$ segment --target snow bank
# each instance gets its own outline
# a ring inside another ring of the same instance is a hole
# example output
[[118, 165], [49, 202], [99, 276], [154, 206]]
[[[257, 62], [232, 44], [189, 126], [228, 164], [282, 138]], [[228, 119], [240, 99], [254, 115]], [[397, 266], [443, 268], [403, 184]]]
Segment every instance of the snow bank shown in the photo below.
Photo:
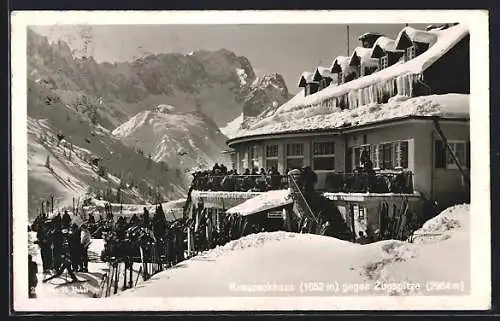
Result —
[[[436, 239], [412, 243], [390, 240], [365, 245], [361, 245], [319, 235], [278, 232], [252, 234], [201, 254], [179, 264], [172, 269], [159, 273], [142, 286], [121, 293], [115, 297], [249, 296], [358, 295], [406, 295], [410, 294], [431, 295], [462, 294], [469, 290], [470, 271], [469, 242], [470, 234], [468, 230], [469, 205], [459, 205], [448, 209], [425, 224], [419, 232], [440, 232], [449, 233], [449, 239]], [[304, 292], [304, 282], [310, 281], [325, 285], [338, 281], [337, 291]], [[428, 287], [431, 281], [442, 281], [454, 285], [448, 290], [442, 288], [438, 294]], [[458, 220], [458, 224], [451, 224], [449, 220]], [[429, 238], [422, 234], [420, 238]]]
[[232, 214], [238, 214], [244, 216], [249, 215], [285, 205], [293, 203], [293, 200], [289, 196], [289, 190], [275, 190], [273, 191], [265, 192], [238, 205], [227, 210], [227, 213]]

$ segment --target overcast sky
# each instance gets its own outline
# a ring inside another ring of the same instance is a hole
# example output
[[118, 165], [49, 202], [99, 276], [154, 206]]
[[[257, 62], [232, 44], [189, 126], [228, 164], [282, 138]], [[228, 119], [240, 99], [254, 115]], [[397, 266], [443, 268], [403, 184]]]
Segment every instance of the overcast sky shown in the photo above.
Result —
[[[300, 74], [304, 71], [311, 71], [319, 65], [329, 66], [335, 57], [347, 53], [347, 38], [346, 25], [331, 24], [261, 25], [122, 25], [118, 26], [108, 25], [86, 27], [82, 26], [53, 26], [31, 27], [38, 33], [49, 37], [50, 41], [65, 40], [77, 54], [91, 55], [99, 62], [128, 61], [152, 53], [164, 53], [175, 52], [186, 53], [200, 49], [215, 50], [225, 48], [234, 52], [238, 55], [247, 57], [258, 75], [267, 72], [277, 72], [283, 75], [290, 92], [294, 93], [298, 92], [297, 84]], [[359, 45], [358, 36], [366, 32], [375, 31], [395, 39], [397, 33], [406, 25], [402, 24], [358, 24], [349, 26], [350, 50]], [[420, 24], [408, 24], [416, 28], [425, 28]]]

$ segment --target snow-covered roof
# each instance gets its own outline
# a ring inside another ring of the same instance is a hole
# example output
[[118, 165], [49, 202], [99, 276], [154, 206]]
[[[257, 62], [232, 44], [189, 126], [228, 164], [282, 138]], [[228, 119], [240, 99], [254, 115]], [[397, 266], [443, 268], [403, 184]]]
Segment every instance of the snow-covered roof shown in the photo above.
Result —
[[436, 32], [440, 30], [433, 30], [427, 31], [416, 29], [412, 27], [404, 27], [400, 32], [397, 37], [395, 41], [396, 45], [396, 48], [399, 48], [399, 44], [403, 36], [407, 36], [412, 42], [416, 42], [427, 43], [431, 46], [436, 42], [437, 36]]
[[380, 37], [375, 41], [372, 50], [372, 53], [376, 46], [378, 46], [385, 51], [390, 50], [394, 50], [395, 48], [395, 42], [394, 40], [384, 36]]
[[315, 75], [311, 72], [310, 72], [304, 71], [306, 72], [303, 72], [299, 80], [298, 87], [304, 87], [305, 85], [305, 84], [313, 82], [313, 75]]
[[414, 116], [422, 117], [469, 118], [469, 94], [446, 94], [444, 95], [433, 95], [410, 98], [403, 96], [397, 96], [390, 98], [387, 104], [370, 104], [351, 109], [342, 110], [324, 106], [310, 107], [298, 109], [287, 108], [285, 105], [272, 116], [263, 119], [253, 124], [250, 129], [240, 131], [238, 136], [241, 137], [258, 135], [313, 131], [318, 130], [329, 130], [375, 123], [386, 120], [402, 119]]
[[320, 78], [333, 78], [333, 75], [330, 69], [331, 68], [325, 67], [320, 66], [318, 67], [317, 67], [314, 73], [313, 79], [314, 81], [318, 81], [322, 79]]
[[368, 37], [377, 37], [384, 36], [380, 33], [376, 32], [369, 32], [365, 33], [358, 37], [358, 40], [362, 40]]
[[346, 56], [337, 56], [332, 63], [330, 70], [333, 72], [334, 72], [334, 67], [340, 67], [341, 70], [345, 70], [348, 66], [349, 65], [350, 57]]
[[353, 65], [355, 61], [356, 57], [358, 57], [361, 63], [362, 64], [366, 66], [371, 65], [377, 65], [378, 61], [375, 59], [371, 59], [372, 48], [356, 47], [351, 55], [349, 62], [350, 65]]
[[[468, 117], [468, 113], [464, 114], [459, 112], [454, 113], [453, 110], [458, 110], [454, 106], [451, 113], [442, 114], [442, 105], [434, 103], [438, 96], [426, 96], [409, 99], [405, 104], [417, 106], [426, 101], [434, 107], [431, 114], [422, 112], [422, 106], [413, 112], [407, 108], [399, 108], [400, 103], [395, 105], [393, 101], [387, 104], [371, 104], [363, 106], [363, 102], [353, 110], [342, 110], [326, 102], [346, 94], [353, 95], [357, 97], [365, 95], [364, 91], [373, 92], [379, 87], [391, 84], [393, 80], [406, 81], [413, 75], [419, 75], [469, 34], [468, 27], [462, 23], [443, 30], [432, 31], [437, 37], [436, 42], [420, 55], [406, 62], [399, 62], [384, 69], [339, 85], [331, 85], [322, 90], [307, 96], [302, 91], [281, 106], [271, 115], [263, 117], [254, 122], [249, 128], [240, 130], [234, 138], [249, 136], [294, 131], [336, 128], [343, 125], [346, 121], [354, 124], [369, 120], [375, 122], [390, 118], [403, 117], [411, 115], [436, 115], [443, 117], [458, 115], [462, 117]], [[369, 110], [375, 110], [373, 117], [364, 118], [363, 114]], [[468, 109], [468, 95], [463, 95], [462, 101]], [[335, 61], [341, 63], [345, 58], [337, 57]], [[388, 107], [391, 113], [383, 113]], [[459, 107], [459, 111], [464, 109]]]
[[232, 214], [238, 214], [243, 216], [247, 216], [253, 214], [261, 212], [293, 203], [292, 197], [289, 197], [289, 190], [275, 190], [273, 191], [265, 192], [238, 205], [227, 210], [227, 213]]

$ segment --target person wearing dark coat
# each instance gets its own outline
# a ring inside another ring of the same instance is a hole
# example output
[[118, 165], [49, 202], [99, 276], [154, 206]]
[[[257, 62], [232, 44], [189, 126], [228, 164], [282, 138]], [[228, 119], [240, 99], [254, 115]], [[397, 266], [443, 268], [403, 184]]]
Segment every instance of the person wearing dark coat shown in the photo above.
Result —
[[30, 253], [28, 256], [28, 278], [29, 290], [28, 295], [29, 293], [29, 298], [34, 298], [36, 297], [35, 293], [35, 289], [38, 283], [37, 272], [38, 274], [38, 268], [37, 263], [32, 260], [32, 256]]
[[52, 248], [52, 240], [51, 235], [50, 222], [46, 221], [42, 221], [44, 222], [40, 222], [37, 233], [37, 241], [40, 248], [41, 255], [42, 261], [42, 265], [44, 273], [46, 273], [53, 268]]
[[74, 272], [72, 268], [71, 255], [71, 248], [70, 244], [71, 240], [71, 230], [64, 228], [65, 229], [59, 230], [61, 238], [61, 246], [60, 253], [59, 265], [56, 270], [55, 274], [46, 279], [43, 280], [44, 283], [48, 281], [57, 277], [61, 276], [65, 270], [67, 270], [73, 282], [77, 282], [79, 281]]
[[50, 237], [52, 240], [52, 263], [53, 263], [52, 267], [55, 269], [60, 266], [62, 253], [63, 240], [61, 221], [60, 219], [54, 219], [52, 222], [52, 228], [50, 232]]
[[149, 229], [150, 225], [150, 219], [149, 212], [145, 206], [143, 209], [143, 215], [142, 226]]
[[276, 167], [273, 167], [271, 170], [271, 189], [275, 190], [280, 188], [281, 182], [281, 176], [279, 172]]
[[74, 223], [71, 227], [70, 241], [69, 247], [70, 245], [71, 257], [71, 264], [73, 271], [78, 271], [80, 267], [81, 261], [81, 242], [80, 231], [79, 227], [75, 224]]
[[302, 178], [303, 188], [305, 193], [309, 193], [314, 192], [314, 187], [317, 181], [317, 176], [312, 169], [308, 166], [303, 169], [302, 174]]
[[71, 218], [67, 211], [65, 210], [63, 215], [62, 218], [62, 227], [65, 228], [69, 228], [71, 223]]

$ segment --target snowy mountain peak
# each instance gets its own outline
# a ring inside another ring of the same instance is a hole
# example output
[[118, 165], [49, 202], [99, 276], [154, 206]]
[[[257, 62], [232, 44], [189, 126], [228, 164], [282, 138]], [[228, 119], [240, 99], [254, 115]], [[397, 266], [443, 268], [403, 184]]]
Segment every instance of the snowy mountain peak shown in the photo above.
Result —
[[224, 148], [226, 138], [219, 130], [216, 124], [202, 113], [198, 112], [172, 112], [174, 107], [169, 105], [160, 105], [150, 110], [141, 112], [134, 116], [114, 130], [112, 134], [126, 145], [142, 150], [146, 155], [150, 154], [152, 160], [157, 162], [164, 161], [171, 167], [179, 167], [185, 170], [189, 170], [201, 164], [209, 166], [216, 162], [223, 162], [223, 156], [221, 152]]

